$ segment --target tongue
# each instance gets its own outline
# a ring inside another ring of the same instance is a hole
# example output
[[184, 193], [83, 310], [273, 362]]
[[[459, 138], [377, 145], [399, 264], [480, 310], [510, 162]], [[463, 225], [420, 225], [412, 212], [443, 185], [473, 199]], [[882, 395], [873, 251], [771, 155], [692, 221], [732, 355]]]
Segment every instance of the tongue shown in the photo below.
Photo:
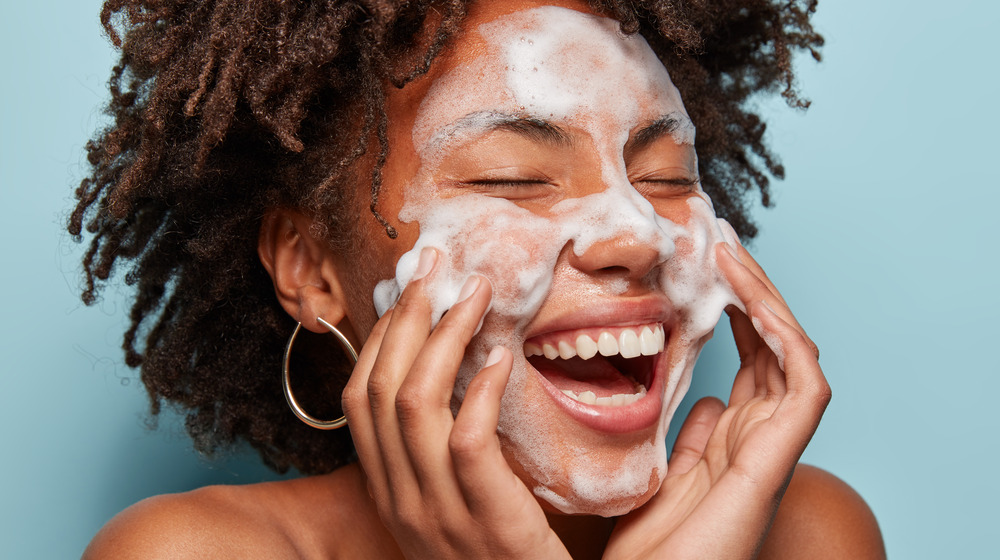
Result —
[[617, 394], [632, 394], [637, 392], [635, 384], [631, 379], [627, 378], [605, 358], [598, 356], [585, 360], [575, 357], [568, 360], [557, 359], [551, 360], [536, 356], [528, 359], [530, 363], [551, 383], [559, 390], [570, 390], [577, 394], [586, 391], [591, 391], [598, 397], [605, 397]]

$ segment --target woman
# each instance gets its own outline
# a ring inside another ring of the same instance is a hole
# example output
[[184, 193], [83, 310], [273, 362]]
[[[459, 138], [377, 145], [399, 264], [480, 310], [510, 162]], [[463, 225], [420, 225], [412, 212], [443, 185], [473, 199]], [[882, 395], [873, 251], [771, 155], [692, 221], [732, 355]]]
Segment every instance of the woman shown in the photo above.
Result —
[[[767, 180], [745, 157], [754, 151], [776, 175], [781, 172], [759, 140], [764, 126], [742, 106], [749, 94], [791, 82], [789, 48], [819, 45], [807, 22], [811, 7], [778, 9], [765, 2], [707, 9], [520, 0], [513, 2], [285, 5], [271, 2], [141, 6], [109, 1], [101, 17], [124, 27], [123, 60], [112, 79], [114, 125], [89, 146], [94, 173], [81, 187], [70, 231], [96, 234], [85, 262], [91, 284], [85, 301], [121, 258], [134, 262], [127, 278], [139, 288], [126, 341], [127, 362], [141, 368], [156, 411], [163, 398], [189, 406], [189, 430], [202, 449], [243, 436], [278, 470], [294, 465], [310, 478], [242, 487], [219, 487], [147, 500], [120, 514], [93, 540], [87, 557], [601, 557], [880, 557], [882, 539], [867, 507], [849, 488], [820, 470], [794, 467], [830, 398], [814, 346], [719, 212], [746, 236], [754, 232], [742, 211], [740, 192]], [[742, 363], [728, 405], [705, 399], [689, 414], [668, 461], [663, 438], [697, 356], [723, 308], [729, 312]], [[350, 436], [296, 424], [283, 399], [310, 423], [330, 428], [341, 395]], [[325, 339], [302, 340], [299, 329], [342, 336], [345, 355], [338, 359]], [[277, 373], [284, 345], [285, 392], [277, 391]]]

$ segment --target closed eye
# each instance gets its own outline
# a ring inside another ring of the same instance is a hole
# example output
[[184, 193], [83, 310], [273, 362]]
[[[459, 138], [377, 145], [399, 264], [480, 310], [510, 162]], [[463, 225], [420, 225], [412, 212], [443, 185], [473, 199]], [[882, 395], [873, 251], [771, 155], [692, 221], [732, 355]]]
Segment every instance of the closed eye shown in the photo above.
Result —
[[642, 195], [649, 197], [666, 197], [681, 196], [689, 194], [698, 190], [700, 185], [700, 177], [680, 177], [664, 178], [648, 177], [631, 181], [633, 185]]
[[516, 200], [539, 199], [552, 194], [555, 186], [551, 181], [543, 178], [503, 177], [470, 180], [462, 182], [463, 188], [472, 190], [487, 196]]
[[520, 179], [514, 178], [510, 179], [502, 178], [498, 178], [494, 179], [484, 179], [469, 181], [466, 184], [496, 187], [515, 187], [537, 185], [548, 185], [549, 181], [541, 179]]

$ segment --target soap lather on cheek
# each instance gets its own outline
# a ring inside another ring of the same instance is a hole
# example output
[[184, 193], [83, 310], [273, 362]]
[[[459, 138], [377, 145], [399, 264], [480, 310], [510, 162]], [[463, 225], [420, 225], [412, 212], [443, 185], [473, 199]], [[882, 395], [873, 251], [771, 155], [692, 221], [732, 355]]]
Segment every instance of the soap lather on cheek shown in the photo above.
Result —
[[554, 254], [547, 242], [559, 233], [557, 225], [505, 200], [489, 197], [463, 196], [433, 201], [427, 204], [408, 207], [400, 216], [410, 216], [421, 224], [421, 233], [414, 247], [400, 258], [396, 268], [396, 278], [379, 282], [375, 292], [376, 311], [381, 315], [392, 305], [414, 274], [421, 250], [425, 247], [434, 247], [442, 253], [438, 268], [429, 278], [427, 287], [432, 309], [432, 319], [435, 324], [449, 307], [455, 303], [462, 286], [471, 274], [485, 275], [493, 285], [493, 311], [511, 317], [531, 316], [541, 304], [547, 291], [558, 250]]

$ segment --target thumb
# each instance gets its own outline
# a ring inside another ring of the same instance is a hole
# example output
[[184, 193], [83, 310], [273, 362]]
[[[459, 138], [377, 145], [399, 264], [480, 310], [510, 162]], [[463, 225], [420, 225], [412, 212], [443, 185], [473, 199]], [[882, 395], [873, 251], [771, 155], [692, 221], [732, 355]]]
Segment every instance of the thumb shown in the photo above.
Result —
[[683, 423], [671, 453], [667, 472], [669, 477], [685, 474], [700, 460], [703, 455], [710, 437], [722, 413], [725, 409], [725, 405], [719, 399], [712, 397], [705, 397], [696, 403]]

